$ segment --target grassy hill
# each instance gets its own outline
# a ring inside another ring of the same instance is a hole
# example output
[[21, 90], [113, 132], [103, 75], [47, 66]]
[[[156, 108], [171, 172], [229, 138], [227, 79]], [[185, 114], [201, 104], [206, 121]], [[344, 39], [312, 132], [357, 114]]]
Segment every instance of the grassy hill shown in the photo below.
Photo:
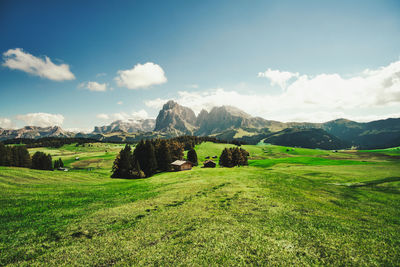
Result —
[[[112, 161], [121, 147], [117, 145], [99, 144], [96, 146], [77, 147], [70, 145], [57, 149], [45, 149], [56, 157], [62, 157], [72, 170], [68, 172], [36, 170], [0, 167], [0, 265], [89, 265], [93, 266], [118, 265], [393, 265], [400, 264], [400, 252], [398, 248], [400, 240], [400, 164], [397, 156], [378, 152], [341, 151], [337, 152], [266, 145], [243, 146], [251, 155], [248, 167], [205, 169], [197, 167], [190, 171], [158, 174], [148, 179], [128, 180], [109, 178]], [[201, 162], [207, 156], [220, 155], [222, 149], [233, 145], [204, 143], [195, 147]], [[73, 167], [79, 162], [90, 163], [92, 159], [101, 160], [94, 171]]]
[[328, 133], [322, 129], [310, 128], [288, 128], [279, 132], [273, 133], [267, 136], [264, 140], [265, 143], [270, 143], [278, 145], [294, 146], [298, 146], [308, 148], [333, 149], [342, 149], [350, 146], [338, 138]]

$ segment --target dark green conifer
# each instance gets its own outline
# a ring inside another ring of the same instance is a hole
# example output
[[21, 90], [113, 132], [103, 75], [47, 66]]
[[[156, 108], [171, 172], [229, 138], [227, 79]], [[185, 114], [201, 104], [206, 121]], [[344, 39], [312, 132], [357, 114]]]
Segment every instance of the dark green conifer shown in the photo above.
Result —
[[195, 166], [199, 165], [198, 164], [198, 160], [196, 151], [193, 148], [189, 150], [187, 155], [188, 161], [192, 162], [194, 165]]

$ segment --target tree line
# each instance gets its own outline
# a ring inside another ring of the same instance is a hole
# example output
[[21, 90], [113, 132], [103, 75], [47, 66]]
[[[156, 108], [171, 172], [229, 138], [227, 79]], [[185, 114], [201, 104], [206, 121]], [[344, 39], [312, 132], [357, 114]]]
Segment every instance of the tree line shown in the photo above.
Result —
[[153, 140], [143, 140], [138, 143], [133, 151], [130, 145], [128, 144], [122, 149], [115, 159], [112, 170], [112, 178], [140, 178], [149, 177], [153, 175], [157, 172], [171, 171], [171, 163], [176, 160], [181, 160], [184, 156], [184, 145], [174, 139], [155, 139]]
[[[43, 170], [53, 170], [53, 164], [51, 155], [38, 151], [31, 157], [25, 145], [7, 146], [0, 142], [0, 166], [5, 166], [22, 167]], [[64, 167], [64, 165], [61, 159], [54, 161], [54, 168]]]
[[91, 138], [74, 138], [54, 137], [45, 137], [37, 139], [23, 138], [19, 138], [4, 140], [4, 144], [22, 144], [26, 145], [27, 148], [46, 147], [58, 148], [64, 145], [68, 145], [70, 144], [77, 143], [77, 145], [81, 145], [87, 143], [94, 143], [99, 142], [101, 141]]
[[248, 160], [249, 152], [241, 148], [236, 147], [234, 148], [226, 148], [223, 150], [221, 155], [219, 161], [220, 166], [225, 167], [244, 166], [248, 165]]
[[202, 143], [203, 142], [223, 143], [226, 144], [233, 144], [239, 146], [247, 144], [241, 141], [235, 140], [233, 140], [229, 141], [216, 138], [217, 137], [204, 136], [198, 137], [200, 136], [191, 136], [188, 135], [184, 136], [174, 137], [167, 140], [176, 141], [180, 143], [184, 146], [184, 150], [188, 150], [192, 149], [197, 145]]

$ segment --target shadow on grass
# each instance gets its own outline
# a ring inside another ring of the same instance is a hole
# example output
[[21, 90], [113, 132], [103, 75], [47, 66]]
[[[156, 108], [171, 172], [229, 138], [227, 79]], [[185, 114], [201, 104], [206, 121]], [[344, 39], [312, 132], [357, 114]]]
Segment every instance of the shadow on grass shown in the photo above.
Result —
[[372, 186], [384, 183], [393, 182], [395, 182], [400, 181], [400, 177], [386, 177], [386, 178], [374, 180], [358, 183], [352, 184], [348, 186], [351, 187], [359, 187], [368, 186]]

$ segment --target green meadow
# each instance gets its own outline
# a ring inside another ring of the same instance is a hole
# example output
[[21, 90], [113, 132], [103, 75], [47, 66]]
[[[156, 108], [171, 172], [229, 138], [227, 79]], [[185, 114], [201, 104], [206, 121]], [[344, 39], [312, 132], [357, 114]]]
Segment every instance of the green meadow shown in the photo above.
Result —
[[[112, 162], [122, 146], [113, 144], [92, 144], [84, 146], [67, 145], [58, 149], [44, 148], [29, 149], [31, 153], [41, 151], [52, 154], [53, 159], [62, 158], [69, 171], [43, 171], [0, 166], [0, 266], [37, 266], [180, 265], [222, 266], [261, 265], [398, 266], [400, 262], [400, 161], [398, 149], [366, 151], [327, 151], [266, 145], [242, 146], [250, 152], [249, 166], [242, 167], [209, 169], [196, 167], [190, 171], [161, 173], [147, 179], [127, 180], [110, 178]], [[200, 162], [209, 156], [219, 156], [223, 148], [234, 146], [227, 144], [202, 143], [195, 148]]]

